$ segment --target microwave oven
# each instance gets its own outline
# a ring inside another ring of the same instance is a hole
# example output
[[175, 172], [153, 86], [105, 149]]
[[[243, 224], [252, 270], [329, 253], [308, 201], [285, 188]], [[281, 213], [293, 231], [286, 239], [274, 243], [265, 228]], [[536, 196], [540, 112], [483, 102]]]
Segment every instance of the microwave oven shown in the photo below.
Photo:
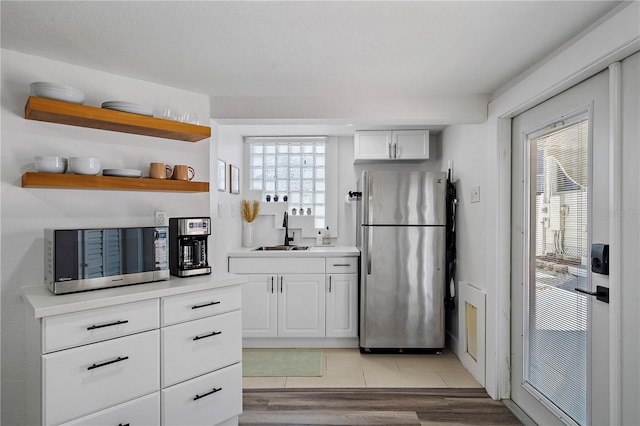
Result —
[[113, 287], [157, 281], [169, 279], [168, 250], [168, 227], [154, 227], [106, 228], [82, 229], [45, 229], [44, 277], [46, 286], [55, 294], [61, 294]]

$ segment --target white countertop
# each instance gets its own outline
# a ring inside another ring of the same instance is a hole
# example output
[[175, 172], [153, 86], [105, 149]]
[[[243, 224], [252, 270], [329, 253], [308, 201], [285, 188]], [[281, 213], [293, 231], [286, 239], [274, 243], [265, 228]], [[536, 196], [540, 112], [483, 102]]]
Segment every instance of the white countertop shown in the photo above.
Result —
[[215, 272], [211, 274], [186, 278], [172, 277], [168, 280], [127, 286], [60, 295], [54, 295], [44, 284], [40, 285], [22, 288], [23, 298], [31, 308], [34, 315], [37, 318], [70, 313], [157, 298], [241, 284], [248, 280], [245, 276], [227, 273]]
[[307, 250], [282, 250], [254, 251], [256, 248], [239, 248], [228, 252], [228, 257], [324, 257], [347, 256], [360, 256], [360, 251], [354, 246], [312, 246]]

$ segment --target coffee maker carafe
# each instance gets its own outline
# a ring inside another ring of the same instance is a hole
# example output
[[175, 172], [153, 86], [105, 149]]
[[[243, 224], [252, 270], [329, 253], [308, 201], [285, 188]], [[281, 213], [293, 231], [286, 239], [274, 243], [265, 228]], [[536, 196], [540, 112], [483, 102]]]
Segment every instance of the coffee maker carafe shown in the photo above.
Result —
[[211, 268], [208, 264], [207, 254], [208, 250], [207, 243], [208, 237], [211, 233], [211, 219], [202, 217], [200, 218], [169, 218], [169, 240], [170, 248], [169, 252], [170, 258], [169, 266], [171, 275], [182, 277], [209, 274], [211, 273]]

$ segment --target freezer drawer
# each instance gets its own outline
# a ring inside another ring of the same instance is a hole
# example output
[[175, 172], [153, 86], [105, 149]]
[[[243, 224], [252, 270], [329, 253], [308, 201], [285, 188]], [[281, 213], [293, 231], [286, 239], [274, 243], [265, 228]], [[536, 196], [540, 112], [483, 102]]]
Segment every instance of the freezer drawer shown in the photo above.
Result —
[[445, 261], [445, 227], [377, 226], [364, 228], [366, 246], [361, 256], [360, 348], [399, 348], [440, 349], [444, 347], [445, 331], [444, 323]]

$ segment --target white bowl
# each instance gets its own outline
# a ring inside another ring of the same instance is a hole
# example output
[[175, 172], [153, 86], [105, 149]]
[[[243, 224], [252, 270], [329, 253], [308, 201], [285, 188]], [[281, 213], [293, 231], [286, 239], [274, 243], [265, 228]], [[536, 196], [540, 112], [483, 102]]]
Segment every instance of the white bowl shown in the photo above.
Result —
[[69, 157], [69, 167], [70, 171], [76, 174], [87, 175], [96, 175], [100, 173], [101, 169], [101, 161], [99, 158], [89, 157]]
[[36, 170], [38, 172], [52, 173], [56, 173], [61, 174], [66, 172], [67, 168], [68, 162], [67, 158], [60, 157], [54, 156], [36, 156], [34, 161]]
[[83, 104], [85, 100], [85, 96], [83, 92], [75, 88], [54, 83], [42, 82], [34, 82], [30, 84], [31, 96], [41, 97], [63, 101], [80, 104]]

